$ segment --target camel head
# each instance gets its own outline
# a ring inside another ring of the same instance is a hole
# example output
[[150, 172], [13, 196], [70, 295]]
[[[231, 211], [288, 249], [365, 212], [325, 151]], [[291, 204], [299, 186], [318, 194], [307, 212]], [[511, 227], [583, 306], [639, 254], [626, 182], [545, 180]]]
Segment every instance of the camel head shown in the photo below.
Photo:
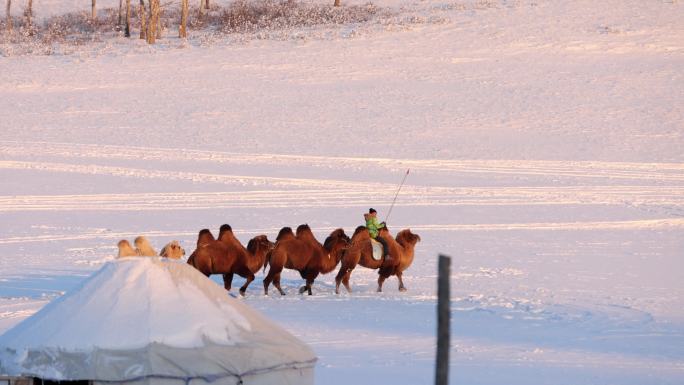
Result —
[[215, 241], [215, 239], [213, 235], [210, 230], [205, 228], [200, 231], [198, 235], [197, 243], [197, 247], [210, 242]]
[[131, 245], [128, 240], [123, 239], [119, 241], [117, 245], [119, 250], [117, 258], [127, 257], [132, 256], [136, 256], [138, 255]]
[[267, 253], [275, 247], [275, 243], [269, 241], [266, 235], [258, 235], [249, 241], [246, 248], [251, 254], [255, 254], [260, 251]]
[[169, 243], [163, 247], [160, 253], [160, 256], [172, 259], [181, 259], [182, 256], [185, 255], [185, 251], [177, 240], [174, 240]]
[[338, 262], [343, 256], [350, 244], [351, 240], [345, 233], [342, 228], [338, 228], [331, 233], [326, 239], [323, 246], [331, 255], [335, 255]]
[[404, 229], [397, 234], [396, 239], [397, 243], [405, 247], [409, 245], [413, 246], [422, 240], [419, 235], [412, 233], [410, 229]]

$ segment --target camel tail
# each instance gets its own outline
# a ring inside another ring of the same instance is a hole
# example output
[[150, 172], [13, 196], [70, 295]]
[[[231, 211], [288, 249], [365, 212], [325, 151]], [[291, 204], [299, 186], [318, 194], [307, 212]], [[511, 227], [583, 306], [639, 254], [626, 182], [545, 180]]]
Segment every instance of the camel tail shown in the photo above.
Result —
[[268, 252], [265, 259], [264, 258], [263, 271], [262, 271], [265, 275], [266, 268], [268, 267], [271, 255], [271, 252]]

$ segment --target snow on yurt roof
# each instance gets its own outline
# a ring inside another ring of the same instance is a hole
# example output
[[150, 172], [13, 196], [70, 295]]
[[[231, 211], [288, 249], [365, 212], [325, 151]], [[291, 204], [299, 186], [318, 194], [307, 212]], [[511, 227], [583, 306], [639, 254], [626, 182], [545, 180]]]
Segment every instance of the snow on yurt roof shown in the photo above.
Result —
[[163, 258], [121, 258], [106, 264], [74, 290], [57, 299], [0, 337], [0, 374], [16, 376], [31, 376], [55, 380], [83, 380], [122, 381], [158, 376], [187, 379], [194, 378], [212, 379], [281, 369], [313, 367], [316, 358], [311, 349], [286, 331], [239, 301], [227, 295], [225, 290], [185, 263]]

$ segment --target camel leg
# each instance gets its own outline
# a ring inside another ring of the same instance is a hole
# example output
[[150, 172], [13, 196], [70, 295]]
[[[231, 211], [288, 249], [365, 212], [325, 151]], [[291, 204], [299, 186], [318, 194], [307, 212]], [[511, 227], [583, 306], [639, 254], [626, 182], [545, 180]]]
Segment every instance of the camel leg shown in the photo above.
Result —
[[302, 277], [306, 282], [303, 286], [299, 288], [299, 294], [304, 294], [309, 288], [309, 282], [308, 275], [306, 270], [303, 270], [298, 273], [302, 276]]
[[388, 276], [387, 276], [380, 274], [378, 278], [378, 285], [377, 292], [382, 292], [382, 286], [384, 282]]
[[352, 291], [349, 283], [352, 271], [353, 270], [349, 270], [345, 275], [342, 281], [348, 293], [351, 293]]
[[233, 273], [226, 273], [228, 274], [223, 274], [224, 288], [228, 291], [230, 291], [232, 286]]
[[242, 296], [246, 296], [245, 295], [247, 288], [249, 285], [254, 279], [254, 274], [251, 274], [251, 273], [246, 277], [246, 281], [245, 284], [241, 287], [239, 291]]
[[272, 264], [267, 275], [264, 279], [263, 281], [264, 291], [264, 295], [268, 295], [268, 288], [271, 283], [276, 275], [275, 269], [273, 265]]
[[286, 293], [282, 290], [280, 282], [281, 274], [282, 273], [277, 273], [274, 278], [274, 285], [280, 293], [282, 295], [286, 295]]
[[[336, 286], [335, 290], [335, 294], [339, 294], [339, 289], [340, 285], [343, 281], [344, 278], [349, 274], [348, 270], [345, 266], [341, 266], [335, 278]], [[346, 283], [345, 286], [347, 286]]]
[[402, 278], [402, 272], [397, 272], [396, 275], [398, 279], [399, 283], [399, 287], [398, 288], [400, 292], [404, 292], [408, 290], [406, 288], [404, 285]]

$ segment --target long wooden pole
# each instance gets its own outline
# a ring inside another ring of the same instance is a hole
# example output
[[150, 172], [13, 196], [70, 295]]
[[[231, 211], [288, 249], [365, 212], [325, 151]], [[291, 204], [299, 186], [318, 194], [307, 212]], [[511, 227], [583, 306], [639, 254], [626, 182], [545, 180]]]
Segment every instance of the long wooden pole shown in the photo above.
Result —
[[449, 360], [450, 338], [450, 270], [451, 258], [444, 255], [439, 255], [438, 268], [438, 288], [437, 325], [437, 352], [435, 382], [436, 385], [448, 385]]
[[389, 217], [391, 213], [399, 193], [408, 175], [409, 175], [410, 169], [407, 169], [407, 170], [401, 182], [395, 195], [392, 203], [387, 215], [386, 216], [384, 222], [386, 222]]

